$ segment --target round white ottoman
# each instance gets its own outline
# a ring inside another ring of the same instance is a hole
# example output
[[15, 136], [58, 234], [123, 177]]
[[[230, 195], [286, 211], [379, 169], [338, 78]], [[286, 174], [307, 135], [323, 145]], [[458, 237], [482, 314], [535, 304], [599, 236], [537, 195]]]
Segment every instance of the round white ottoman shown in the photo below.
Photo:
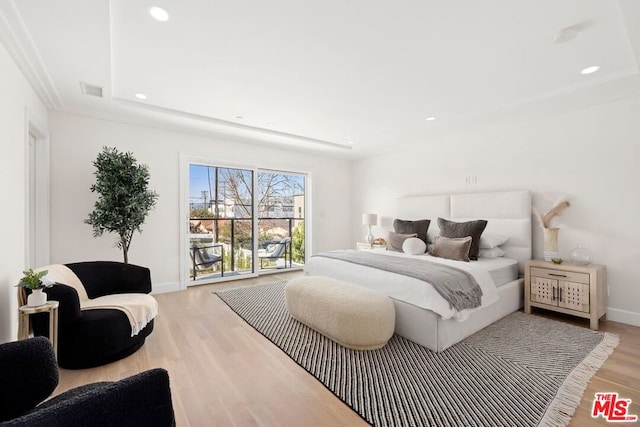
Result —
[[292, 317], [345, 347], [357, 350], [371, 350], [383, 347], [393, 335], [395, 326], [395, 312], [394, 305], [390, 298], [379, 292], [355, 284], [320, 276], [306, 276], [291, 280], [286, 286], [285, 295], [286, 305]]

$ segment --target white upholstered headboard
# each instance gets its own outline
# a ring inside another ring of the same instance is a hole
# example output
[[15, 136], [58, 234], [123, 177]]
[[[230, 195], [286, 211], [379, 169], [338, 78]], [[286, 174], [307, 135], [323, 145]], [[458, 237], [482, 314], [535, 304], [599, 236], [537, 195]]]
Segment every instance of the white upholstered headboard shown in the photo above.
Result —
[[434, 195], [403, 197], [399, 199], [397, 217], [409, 220], [430, 219], [429, 235], [434, 236], [439, 233], [437, 218], [441, 217], [459, 222], [477, 219], [483, 219], [489, 221], [484, 233], [501, 234], [510, 238], [502, 247], [506, 252], [507, 257], [517, 259], [519, 263], [520, 273], [524, 271], [524, 262], [532, 257], [531, 204], [531, 193], [527, 190], [479, 193], [466, 193], [443, 195]]

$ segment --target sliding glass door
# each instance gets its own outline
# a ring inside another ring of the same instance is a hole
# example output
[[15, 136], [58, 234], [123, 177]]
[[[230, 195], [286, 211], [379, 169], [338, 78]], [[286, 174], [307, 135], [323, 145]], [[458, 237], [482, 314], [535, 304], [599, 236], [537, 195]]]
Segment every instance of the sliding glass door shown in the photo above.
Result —
[[307, 178], [305, 174], [243, 167], [233, 167], [195, 160], [185, 159], [183, 165], [183, 198], [186, 208], [187, 223], [183, 230], [183, 258], [181, 282], [187, 286], [280, 271], [284, 269], [301, 268], [305, 263], [306, 229], [308, 223], [305, 219]]
[[254, 248], [253, 191], [254, 170], [190, 163], [189, 168], [189, 240], [188, 245], [189, 257], [188, 274], [190, 284], [217, 279], [250, 274], [254, 272], [253, 257]]
[[259, 170], [257, 175], [258, 231], [258, 248], [259, 271], [264, 272], [275, 269], [303, 267], [305, 259], [305, 197], [306, 179], [305, 175], [279, 171]]

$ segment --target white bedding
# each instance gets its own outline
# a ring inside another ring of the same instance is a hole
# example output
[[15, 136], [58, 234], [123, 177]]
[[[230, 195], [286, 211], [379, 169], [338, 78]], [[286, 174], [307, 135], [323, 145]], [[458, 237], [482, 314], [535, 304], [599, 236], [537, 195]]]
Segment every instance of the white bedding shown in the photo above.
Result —
[[518, 264], [518, 260], [502, 257], [492, 259], [486, 258], [480, 258], [476, 261], [472, 261], [472, 263], [476, 264], [488, 270], [495, 283], [496, 287], [500, 287], [505, 284], [517, 279], [519, 277]]
[[486, 265], [499, 265], [505, 263], [494, 259], [485, 259], [489, 262], [465, 262], [449, 260], [428, 255], [409, 255], [401, 252], [387, 251], [376, 251], [377, 254], [418, 259], [424, 259], [458, 268], [468, 272], [476, 279], [483, 293], [481, 305], [479, 308], [457, 312], [449, 307], [449, 303], [431, 286], [421, 280], [344, 261], [324, 257], [314, 256], [307, 263], [304, 269], [306, 274], [327, 276], [355, 283], [381, 292], [396, 300], [402, 301], [434, 312], [444, 319], [466, 320], [471, 312], [494, 304], [498, 299], [497, 287]]

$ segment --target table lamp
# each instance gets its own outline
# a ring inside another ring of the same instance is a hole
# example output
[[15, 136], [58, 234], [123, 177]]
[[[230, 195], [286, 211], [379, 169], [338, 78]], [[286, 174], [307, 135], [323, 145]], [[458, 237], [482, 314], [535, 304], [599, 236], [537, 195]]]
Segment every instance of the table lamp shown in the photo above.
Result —
[[362, 214], [362, 224], [368, 226], [368, 233], [365, 237], [367, 243], [371, 243], [373, 241], [373, 237], [371, 227], [373, 225], [377, 225], [377, 214]]

